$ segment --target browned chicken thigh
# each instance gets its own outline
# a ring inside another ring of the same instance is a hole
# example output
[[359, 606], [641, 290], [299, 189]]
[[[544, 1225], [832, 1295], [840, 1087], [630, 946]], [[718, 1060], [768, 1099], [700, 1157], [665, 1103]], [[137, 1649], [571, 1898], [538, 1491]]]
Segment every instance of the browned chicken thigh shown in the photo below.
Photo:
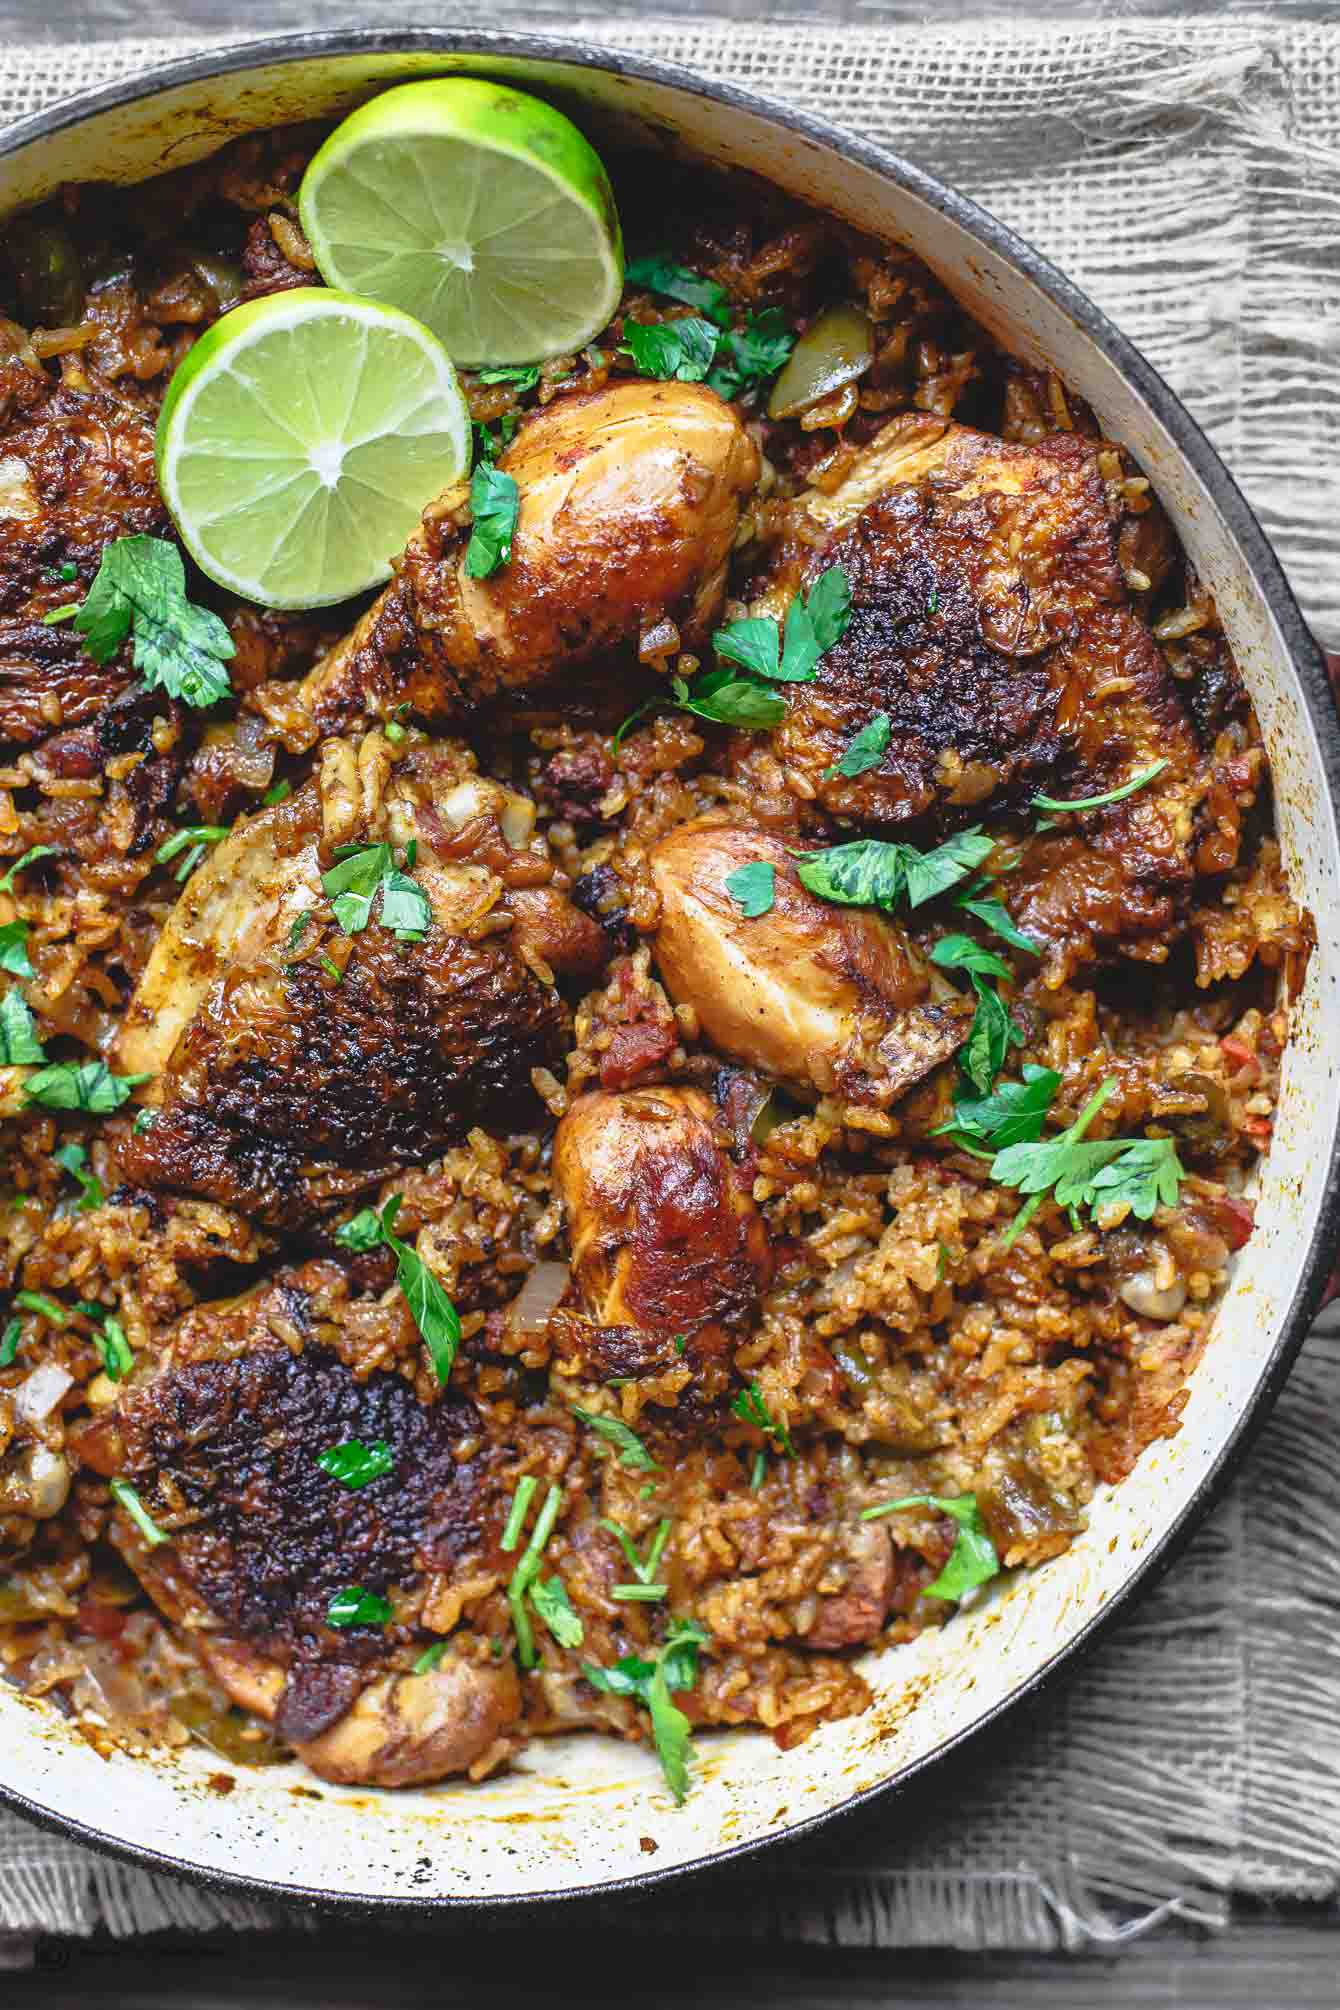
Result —
[[[498, 1451], [482, 1443], [474, 1404], [451, 1393], [426, 1406], [401, 1377], [380, 1371], [357, 1379], [318, 1335], [332, 1309], [324, 1305], [316, 1275], [292, 1272], [232, 1303], [200, 1306], [180, 1323], [154, 1363], [142, 1367], [81, 1433], [78, 1456], [97, 1473], [128, 1482], [167, 1540], [155, 1543], [123, 1509], [113, 1514], [112, 1535], [150, 1594], [236, 1701], [264, 1716], [312, 1769], [327, 1778], [395, 1786], [488, 1766], [505, 1756], [521, 1701], [514, 1667], [452, 1648], [422, 1673], [413, 1665], [433, 1637], [395, 1623], [330, 1624], [331, 1601], [354, 1585], [376, 1597], [439, 1584], [495, 1555], [506, 1498], [495, 1479]], [[321, 1468], [319, 1454], [351, 1440], [388, 1447], [388, 1472], [352, 1490]]]
[[[192, 878], [154, 949], [125, 1017], [116, 1056], [124, 1072], [149, 1074], [150, 1119], [122, 1146], [122, 1166], [135, 1183], [205, 1195], [277, 1225], [292, 1226], [374, 1184], [397, 1167], [426, 1160], [481, 1120], [496, 1127], [537, 1114], [531, 1070], [559, 1059], [568, 1017], [555, 983], [560, 970], [592, 970], [606, 954], [603, 932], [546, 883], [551, 869], [527, 848], [534, 814], [530, 801], [476, 775], [460, 749], [430, 742], [393, 765], [390, 744], [376, 731], [359, 742], [329, 741], [317, 776], [292, 798], [240, 824]], [[409, 879], [428, 909], [423, 938], [406, 942], [376, 895], [361, 927], [346, 927], [322, 883], [338, 852], [381, 845], [381, 867], [414, 858]]]
[[402, 701], [427, 719], [455, 719], [500, 694], [540, 684], [621, 647], [635, 650], [640, 636], [661, 622], [675, 622], [685, 647], [702, 647], [722, 600], [742, 499], [758, 478], [758, 453], [731, 407], [700, 384], [638, 381], [557, 400], [526, 425], [497, 465], [519, 485], [520, 506], [511, 559], [487, 579], [472, 578], [465, 563], [470, 534], [467, 484], [449, 492], [428, 510], [386, 593], [304, 684], [297, 705], [322, 733], [341, 730], [366, 713], [385, 714]]
[[[1159, 776], [1125, 800], [1043, 840], [1030, 840], [1021, 870], [1001, 881], [1000, 894], [1028, 932], [1064, 959], [1109, 947], [1159, 960], [1187, 910], [1201, 835], [1213, 831], [1213, 870], [1228, 865], [1220, 827], [1232, 801], [1207, 806], [1214, 784], [1162, 653], [1126, 590], [1097, 442], [1069, 433], [1022, 445], [911, 413], [892, 421], [862, 453], [834, 493], [809, 492], [794, 503], [779, 555], [754, 611], [781, 615], [796, 591], [829, 565], [841, 564], [852, 588], [852, 616], [844, 636], [822, 659], [815, 682], [788, 688], [788, 712], [773, 741], [796, 790], [846, 821], [884, 830], [923, 819], [941, 828], [1027, 810], [1038, 792], [1069, 800], [1108, 794], [1160, 761]], [[853, 778], [832, 772], [849, 742], [880, 711], [890, 720], [890, 741], [877, 766]]]
[[119, 536], [140, 533], [167, 535], [170, 526], [155, 483], [153, 424], [108, 393], [71, 388], [10, 363], [8, 377], [34, 379], [9, 428], [0, 433], [0, 739], [26, 744], [98, 716], [134, 679], [128, 647], [106, 664], [96, 662], [68, 622], [45, 623], [42, 616], [81, 598], [97, 572], [106, 543]]

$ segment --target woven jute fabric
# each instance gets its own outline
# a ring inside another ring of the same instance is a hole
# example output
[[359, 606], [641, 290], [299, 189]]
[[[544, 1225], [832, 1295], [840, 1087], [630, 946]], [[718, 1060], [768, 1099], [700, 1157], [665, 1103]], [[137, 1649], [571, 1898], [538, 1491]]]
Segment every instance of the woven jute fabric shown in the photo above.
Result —
[[[1340, 27], [1238, 19], [866, 29], [728, 23], [709, 19], [570, 22], [570, 36], [673, 61], [818, 113], [912, 157], [984, 203], [1047, 253], [1099, 302], [1170, 380], [1211, 435], [1260, 514], [1318, 633], [1340, 645]], [[879, 1945], [1042, 1948], [1112, 1941], [1171, 1914], [1212, 1926], [1225, 1921], [1234, 1895], [1327, 1898], [1340, 1880], [1340, 1601], [1333, 1561], [1340, 1492], [1332, 1419], [1340, 1412], [1340, 1318], [1320, 1326], [1239, 1480], [1172, 1574], [1065, 1680], [921, 1789], [825, 1842], [771, 1857], [766, 1870], [643, 1903], [642, 1928]], [[272, 1924], [286, 1917], [116, 1865], [0, 1814], [0, 1966], [36, 1933]], [[202, 45], [120, 42], [12, 50], [0, 58], [0, 122]], [[524, 11], [492, 8], [488, 25], [529, 26]], [[338, 6], [322, 25], [357, 18]], [[454, 9], [452, 26], [485, 15]]]

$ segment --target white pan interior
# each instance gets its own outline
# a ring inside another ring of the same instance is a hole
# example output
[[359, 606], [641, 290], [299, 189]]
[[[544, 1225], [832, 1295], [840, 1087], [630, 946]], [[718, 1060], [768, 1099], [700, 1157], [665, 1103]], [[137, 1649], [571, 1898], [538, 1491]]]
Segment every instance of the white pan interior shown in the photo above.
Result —
[[596, 1736], [535, 1745], [505, 1778], [394, 1795], [337, 1789], [285, 1767], [239, 1774], [226, 1799], [205, 1783], [220, 1763], [206, 1755], [100, 1759], [50, 1710], [0, 1685], [0, 1787], [111, 1841], [226, 1878], [338, 1898], [464, 1901], [567, 1892], [674, 1869], [782, 1833], [904, 1773], [983, 1720], [1067, 1648], [1126, 1587], [1204, 1486], [1266, 1375], [1305, 1263], [1329, 1171], [1336, 1128], [1339, 1015], [1321, 1010], [1337, 985], [1337, 838], [1322, 754], [1280, 627], [1215, 500], [1143, 398], [1075, 320], [1008, 259], [918, 192], [754, 110], [655, 79], [528, 56], [415, 50], [318, 53], [229, 76], [193, 80], [45, 136], [0, 164], [0, 215], [75, 179], [133, 180], [204, 154], [239, 132], [342, 111], [389, 83], [453, 69], [514, 77], [554, 96], [598, 135], [615, 118], [769, 177], [792, 192], [916, 250], [974, 314], [1022, 356], [1053, 362], [1142, 463], [1219, 606], [1266, 733], [1292, 887], [1318, 918], [1318, 932], [1257, 1219], [1176, 1438], [1151, 1447], [1129, 1481], [1095, 1501], [1089, 1533], [1044, 1570], [1001, 1585], [974, 1612], [868, 1665], [877, 1700], [868, 1715], [828, 1726], [789, 1754], [756, 1732], [701, 1736], [701, 1779], [686, 1806], [674, 1808], [650, 1755]]

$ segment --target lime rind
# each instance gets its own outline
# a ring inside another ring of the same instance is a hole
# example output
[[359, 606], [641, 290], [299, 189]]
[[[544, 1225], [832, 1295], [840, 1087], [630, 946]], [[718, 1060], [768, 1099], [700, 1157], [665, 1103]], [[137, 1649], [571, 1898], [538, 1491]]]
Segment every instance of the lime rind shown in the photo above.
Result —
[[467, 365], [530, 363], [580, 349], [609, 322], [620, 301], [623, 276], [622, 244], [612, 192], [600, 159], [571, 121], [546, 103], [506, 86], [472, 78], [418, 82], [389, 91], [351, 115], [324, 143], [307, 170], [299, 197], [300, 216], [319, 269], [331, 283], [356, 294], [392, 302], [433, 328], [458, 362]]
[[188, 552], [209, 578], [260, 604], [294, 609], [333, 604], [384, 582], [430, 500], [465, 474], [470, 458], [470, 418], [449, 357], [430, 331], [401, 311], [328, 289], [310, 288], [273, 295], [232, 311], [200, 339], [173, 378], [158, 422], [157, 457], [160, 488]]

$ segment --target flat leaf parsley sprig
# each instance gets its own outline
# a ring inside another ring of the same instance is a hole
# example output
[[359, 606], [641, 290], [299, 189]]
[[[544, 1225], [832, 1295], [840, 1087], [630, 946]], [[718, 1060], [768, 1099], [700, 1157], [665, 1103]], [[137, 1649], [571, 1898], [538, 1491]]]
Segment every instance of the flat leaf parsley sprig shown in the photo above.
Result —
[[348, 1250], [361, 1254], [386, 1245], [395, 1256], [397, 1282], [425, 1344], [438, 1382], [444, 1386], [449, 1379], [461, 1337], [460, 1319], [442, 1284], [413, 1248], [396, 1236], [393, 1228], [404, 1197], [397, 1193], [389, 1198], [380, 1212], [368, 1206], [335, 1230], [335, 1240]]
[[133, 662], [149, 689], [159, 688], [193, 706], [208, 707], [231, 694], [227, 663], [235, 653], [235, 643], [220, 617], [188, 600], [183, 557], [175, 544], [144, 534], [113, 539], [103, 550], [99, 568], [84, 600], [55, 609], [42, 618], [47, 625], [70, 619], [96, 662], [107, 663], [130, 635], [133, 639]]

